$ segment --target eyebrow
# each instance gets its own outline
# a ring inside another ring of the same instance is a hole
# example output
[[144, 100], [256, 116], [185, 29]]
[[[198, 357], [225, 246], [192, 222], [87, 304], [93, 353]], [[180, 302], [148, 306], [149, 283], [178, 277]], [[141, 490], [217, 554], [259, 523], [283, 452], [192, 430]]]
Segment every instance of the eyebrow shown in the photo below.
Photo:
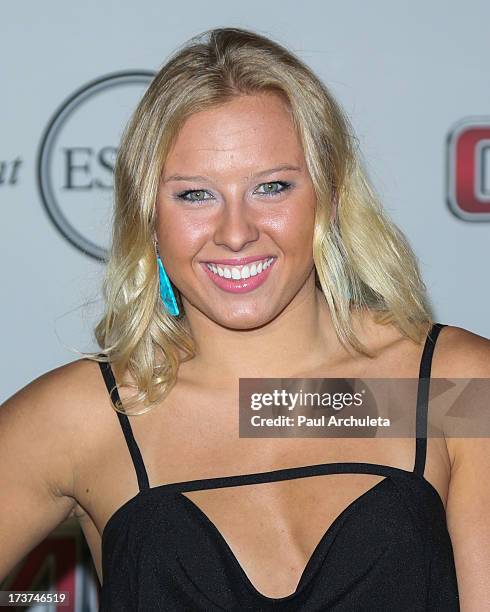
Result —
[[[289, 170], [290, 171], [301, 171], [303, 168], [289, 164], [284, 164], [256, 173], [244, 179], [255, 178], [281, 171]], [[163, 183], [171, 181], [207, 181], [212, 182], [212, 179], [203, 175], [197, 175], [191, 176], [176, 174], [170, 176], [163, 179]]]

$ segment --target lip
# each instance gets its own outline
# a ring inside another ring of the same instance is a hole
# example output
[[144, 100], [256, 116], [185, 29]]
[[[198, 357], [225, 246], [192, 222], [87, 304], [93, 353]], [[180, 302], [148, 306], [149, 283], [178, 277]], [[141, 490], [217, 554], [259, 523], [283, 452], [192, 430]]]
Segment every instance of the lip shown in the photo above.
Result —
[[[207, 267], [206, 263], [201, 263], [203, 269], [214, 285], [224, 291], [231, 293], [247, 293], [254, 290], [264, 284], [272, 270], [275, 264], [277, 258], [275, 258], [266, 270], [255, 276], [251, 276], [246, 279], [228, 279], [215, 274]], [[256, 259], [252, 259], [252, 261], [257, 261]]]
[[272, 257], [277, 258], [273, 255], [269, 255], [267, 254], [262, 256], [252, 256], [233, 259], [229, 259], [209, 260], [204, 261], [201, 263], [209, 263], [236, 266], [244, 265], [250, 263], [254, 263], [252, 262], [259, 261], [269, 259]]

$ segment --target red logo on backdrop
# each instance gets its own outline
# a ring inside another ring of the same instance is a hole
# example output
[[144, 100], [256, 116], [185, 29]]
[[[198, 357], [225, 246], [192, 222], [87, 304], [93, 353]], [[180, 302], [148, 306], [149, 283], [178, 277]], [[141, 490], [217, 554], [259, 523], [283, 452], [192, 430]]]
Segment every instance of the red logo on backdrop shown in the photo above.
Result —
[[447, 199], [450, 208], [455, 215], [467, 221], [490, 221], [490, 117], [483, 118], [467, 118], [456, 124], [448, 136], [448, 190]]

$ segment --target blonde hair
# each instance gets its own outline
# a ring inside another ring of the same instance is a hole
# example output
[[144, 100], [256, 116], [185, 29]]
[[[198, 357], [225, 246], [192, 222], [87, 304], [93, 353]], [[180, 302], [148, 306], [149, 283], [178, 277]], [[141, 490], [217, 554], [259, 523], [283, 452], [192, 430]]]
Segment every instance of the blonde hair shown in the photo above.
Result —
[[[433, 321], [415, 256], [403, 234], [384, 212], [363, 168], [356, 138], [349, 121], [327, 88], [304, 63], [280, 44], [255, 32], [237, 28], [217, 28], [201, 33], [176, 50], [154, 78], [138, 105], [123, 134], [115, 168], [115, 199], [112, 240], [103, 286], [105, 312], [95, 328], [95, 337], [102, 351], [83, 355], [98, 361], [109, 361], [122, 372], [128, 370], [136, 384], [121, 380], [118, 385], [137, 387], [137, 393], [115, 409], [131, 414], [143, 414], [164, 398], [175, 384], [179, 365], [196, 355], [195, 343], [184, 325], [185, 312], [179, 290], [172, 286], [182, 315], [174, 317], [166, 313], [159, 295], [159, 280], [154, 242], [155, 228], [155, 205], [159, 181], [166, 157], [183, 122], [194, 113], [223, 103], [235, 96], [269, 92], [278, 94], [286, 101], [304, 150], [305, 158], [317, 197], [313, 250], [317, 285], [324, 293], [340, 343], [370, 357], [374, 356], [354, 335], [351, 309], [370, 309], [377, 323], [396, 325], [402, 334], [420, 344]], [[126, 410], [143, 404], [146, 408], [131, 413]], [[157, 348], [163, 357], [157, 362]]]

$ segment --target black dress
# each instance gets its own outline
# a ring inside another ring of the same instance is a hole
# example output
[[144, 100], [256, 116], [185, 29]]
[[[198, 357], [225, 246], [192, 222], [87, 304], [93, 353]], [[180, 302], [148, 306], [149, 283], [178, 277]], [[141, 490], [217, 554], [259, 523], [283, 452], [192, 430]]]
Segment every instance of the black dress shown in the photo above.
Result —
[[[459, 610], [458, 588], [451, 540], [447, 528], [445, 509], [437, 490], [424, 478], [429, 383], [433, 350], [442, 324], [435, 323], [427, 336], [420, 364], [416, 419], [417, 429], [415, 465], [413, 471], [372, 463], [355, 462], [318, 464], [243, 475], [210, 478], [150, 487], [144, 463], [126, 415], [117, 413], [137, 475], [139, 492], [115, 511], [105, 526], [102, 536], [102, 561], [103, 583], [101, 590], [100, 612], [109, 612], [279, 611], [386, 612], [453, 612]], [[184, 492], [252, 484], [339, 473], [373, 474], [385, 477], [347, 506], [336, 518], [321, 538], [309, 560], [293, 593], [279, 598], [267, 597], [255, 588], [221, 533], [205, 513]], [[113, 373], [109, 365], [101, 362], [100, 367], [112, 401], [119, 398]]]

